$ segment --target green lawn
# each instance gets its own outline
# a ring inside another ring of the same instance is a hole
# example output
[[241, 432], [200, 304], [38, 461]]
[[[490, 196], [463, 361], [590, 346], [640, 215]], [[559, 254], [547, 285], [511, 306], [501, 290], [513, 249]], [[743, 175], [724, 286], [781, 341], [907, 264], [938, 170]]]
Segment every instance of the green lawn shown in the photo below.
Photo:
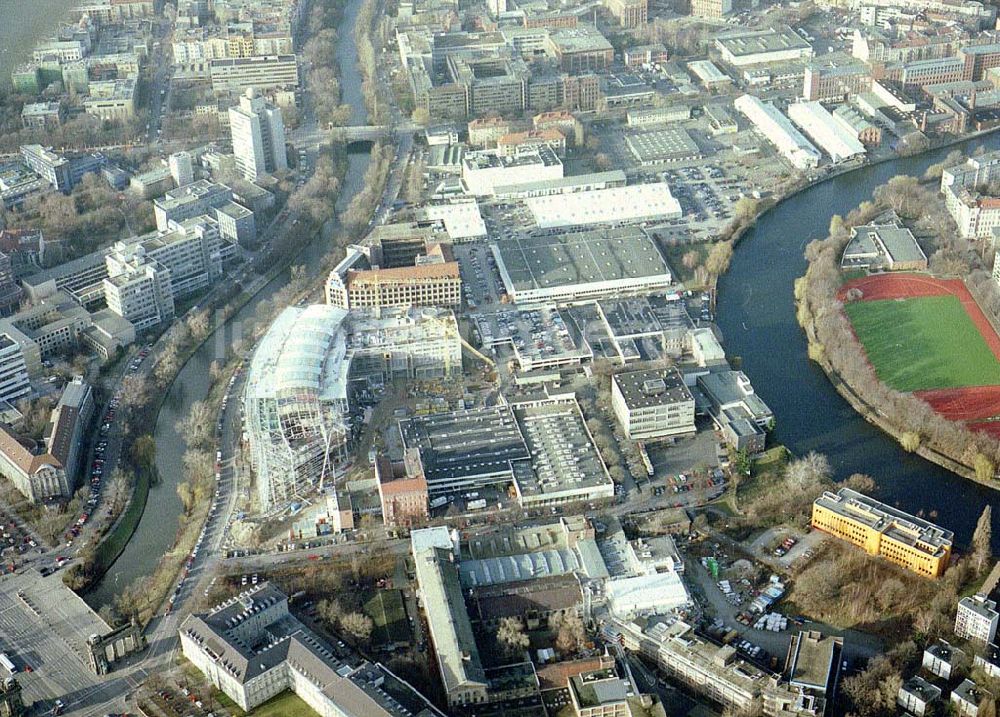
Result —
[[313, 710], [300, 698], [290, 691], [286, 691], [253, 710], [249, 717], [318, 717], [318, 713]]
[[1000, 364], [955, 296], [935, 296], [900, 300], [857, 301], [846, 304], [845, 308], [853, 327], [880, 379], [893, 388], [906, 392], [928, 389], [1000, 384]]

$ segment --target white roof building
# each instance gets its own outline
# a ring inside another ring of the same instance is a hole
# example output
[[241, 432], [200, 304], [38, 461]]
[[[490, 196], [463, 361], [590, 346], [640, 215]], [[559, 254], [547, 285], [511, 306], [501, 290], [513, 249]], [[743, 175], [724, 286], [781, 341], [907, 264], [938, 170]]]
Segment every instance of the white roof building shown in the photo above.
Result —
[[688, 63], [688, 67], [706, 88], [710, 88], [732, 83], [732, 78], [723, 72], [713, 63], [709, 60], [699, 60]]
[[755, 96], [745, 94], [735, 100], [734, 106], [751, 121], [759, 132], [769, 141], [799, 170], [817, 167], [821, 157], [820, 151], [802, 135], [782, 113], [772, 104], [763, 102]]
[[348, 373], [347, 344], [343, 324], [348, 314], [346, 310], [328, 305], [313, 305], [306, 308], [289, 307], [280, 314], [259, 345], [250, 364], [244, 396], [246, 427], [251, 453], [251, 461], [257, 474], [257, 490], [261, 507], [265, 509], [309, 492], [331, 477], [346, 448], [348, 429], [346, 422]]
[[679, 574], [672, 571], [662, 572], [617, 579], [609, 581], [606, 588], [609, 608], [614, 615], [622, 620], [645, 614], [665, 614], [684, 606], [690, 602], [690, 598]]
[[486, 226], [481, 214], [477, 200], [473, 197], [469, 197], [445, 202], [426, 204], [419, 211], [423, 218], [442, 221], [450, 238], [456, 242], [486, 237], [487, 233]]
[[681, 206], [671, 193], [668, 183], [656, 183], [588, 190], [565, 194], [531, 197], [524, 200], [538, 227], [545, 228], [593, 224], [619, 224], [676, 219], [682, 216]]
[[497, 187], [530, 184], [543, 180], [563, 178], [563, 164], [550, 147], [541, 147], [520, 149], [514, 156], [503, 156], [496, 150], [486, 150], [466, 153], [462, 162], [462, 182], [467, 193], [474, 196], [489, 196], [495, 194]]
[[857, 138], [855, 133], [849, 131], [827, 110], [817, 101], [795, 103], [789, 106], [788, 114], [792, 121], [802, 129], [829, 155], [834, 163], [840, 162], [864, 156], [866, 152], [865, 148]]

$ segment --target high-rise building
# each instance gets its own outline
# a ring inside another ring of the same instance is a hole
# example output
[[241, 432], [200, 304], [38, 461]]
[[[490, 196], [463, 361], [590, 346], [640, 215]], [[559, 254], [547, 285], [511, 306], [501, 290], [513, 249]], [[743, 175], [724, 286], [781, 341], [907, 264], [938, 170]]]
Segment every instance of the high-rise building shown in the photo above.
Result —
[[171, 176], [178, 187], [191, 184], [194, 180], [192, 157], [187, 151], [180, 151], [170, 155], [168, 159], [168, 164]]
[[254, 180], [263, 175], [286, 169], [287, 165], [284, 127], [280, 109], [267, 103], [264, 98], [257, 96], [255, 90], [251, 88], [241, 97], [239, 106], [230, 108], [229, 115], [233, 147], [237, 168], [246, 179]]
[[0, 334], [0, 399], [11, 403], [29, 397], [31, 390], [29, 380], [29, 376], [23, 351], [19, 343], [6, 334]]
[[108, 261], [108, 273], [115, 272], [103, 281], [106, 302], [111, 311], [131, 322], [138, 332], [173, 319], [175, 310], [170, 270], [155, 260], [147, 256], [141, 246], [135, 248], [135, 252], [129, 260]]
[[23, 291], [16, 281], [14, 274], [10, 257], [6, 253], [0, 252], [0, 315], [6, 316], [12, 314], [18, 309], [23, 295]]

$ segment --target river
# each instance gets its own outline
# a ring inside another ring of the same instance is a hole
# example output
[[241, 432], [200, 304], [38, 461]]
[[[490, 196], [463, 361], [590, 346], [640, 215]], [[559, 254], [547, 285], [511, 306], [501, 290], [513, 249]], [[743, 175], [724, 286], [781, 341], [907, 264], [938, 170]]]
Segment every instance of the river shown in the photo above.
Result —
[[[253, 318], [260, 302], [271, 297], [288, 283], [290, 274], [286, 271], [273, 280], [233, 317], [210, 336], [183, 368], [169, 390], [153, 431], [157, 447], [156, 462], [161, 481], [150, 489], [146, 509], [131, 540], [100, 583], [85, 595], [87, 602], [95, 607], [112, 602], [116, 593], [137, 579], [151, 574], [159, 559], [173, 544], [182, 507], [175, 488], [183, 478], [180, 468], [186, 447], [182, 438], [175, 429], [176, 422], [188, 414], [191, 404], [206, 397], [209, 389], [209, 368], [212, 362], [228, 356], [241, 337], [240, 328], [245, 319]], [[353, 29], [362, 0], [348, 0], [339, 30], [336, 56], [340, 71], [342, 102], [352, 106], [351, 125], [366, 125], [367, 117], [361, 90], [362, 77], [356, 63], [357, 53]], [[361, 190], [369, 159], [368, 151], [356, 151], [348, 154], [348, 168], [337, 207], [342, 208]], [[313, 238], [293, 263], [315, 268], [331, 247], [331, 232], [326, 232]]]
[[[910, 512], [922, 511], [944, 527], [955, 531], [958, 544], [968, 544], [983, 506], [998, 500], [996, 492], [904, 451], [893, 439], [863, 420], [835, 390], [821, 369], [807, 358], [807, 341], [796, 320], [792, 283], [807, 270], [803, 250], [809, 241], [826, 236], [832, 215], [844, 215], [870, 196], [875, 188], [897, 174], [921, 175], [930, 164], [938, 162], [955, 146], [919, 156], [866, 167], [809, 188], [767, 212], [736, 249], [730, 269], [719, 283], [717, 315], [727, 353], [740, 359], [758, 394], [773, 408], [777, 422], [774, 438], [798, 455], [814, 450], [827, 455], [839, 480], [855, 473], [867, 473], [877, 480], [879, 499]], [[978, 143], [993, 148], [1000, 146], [1000, 138], [994, 136], [981, 140], [972, 140], [956, 148], [972, 150]], [[993, 517], [994, 550], [1000, 547], [1000, 510]]]
[[69, 12], [76, 0], [0, 0], [0, 86], [6, 87], [10, 86], [10, 73], [17, 66], [29, 60], [32, 48], [38, 40], [56, 33], [58, 20], [63, 19], [68, 20]]

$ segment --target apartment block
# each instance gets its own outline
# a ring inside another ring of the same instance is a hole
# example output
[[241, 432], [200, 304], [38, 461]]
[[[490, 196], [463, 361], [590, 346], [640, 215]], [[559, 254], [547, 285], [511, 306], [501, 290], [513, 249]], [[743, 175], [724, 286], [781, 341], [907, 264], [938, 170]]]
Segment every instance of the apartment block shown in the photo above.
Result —
[[949, 565], [953, 538], [952, 532], [847, 488], [841, 488], [836, 492], [826, 491], [813, 502], [812, 526], [863, 549], [870, 555], [881, 557], [925, 577], [939, 577]]
[[996, 609], [996, 602], [981, 594], [964, 597], [958, 602], [954, 632], [960, 638], [977, 641], [987, 644], [994, 643], [1000, 618], [1000, 614]]
[[676, 369], [653, 369], [612, 375], [612, 409], [629, 438], [633, 440], [647, 440], [695, 434], [695, 401], [682, 376]]

